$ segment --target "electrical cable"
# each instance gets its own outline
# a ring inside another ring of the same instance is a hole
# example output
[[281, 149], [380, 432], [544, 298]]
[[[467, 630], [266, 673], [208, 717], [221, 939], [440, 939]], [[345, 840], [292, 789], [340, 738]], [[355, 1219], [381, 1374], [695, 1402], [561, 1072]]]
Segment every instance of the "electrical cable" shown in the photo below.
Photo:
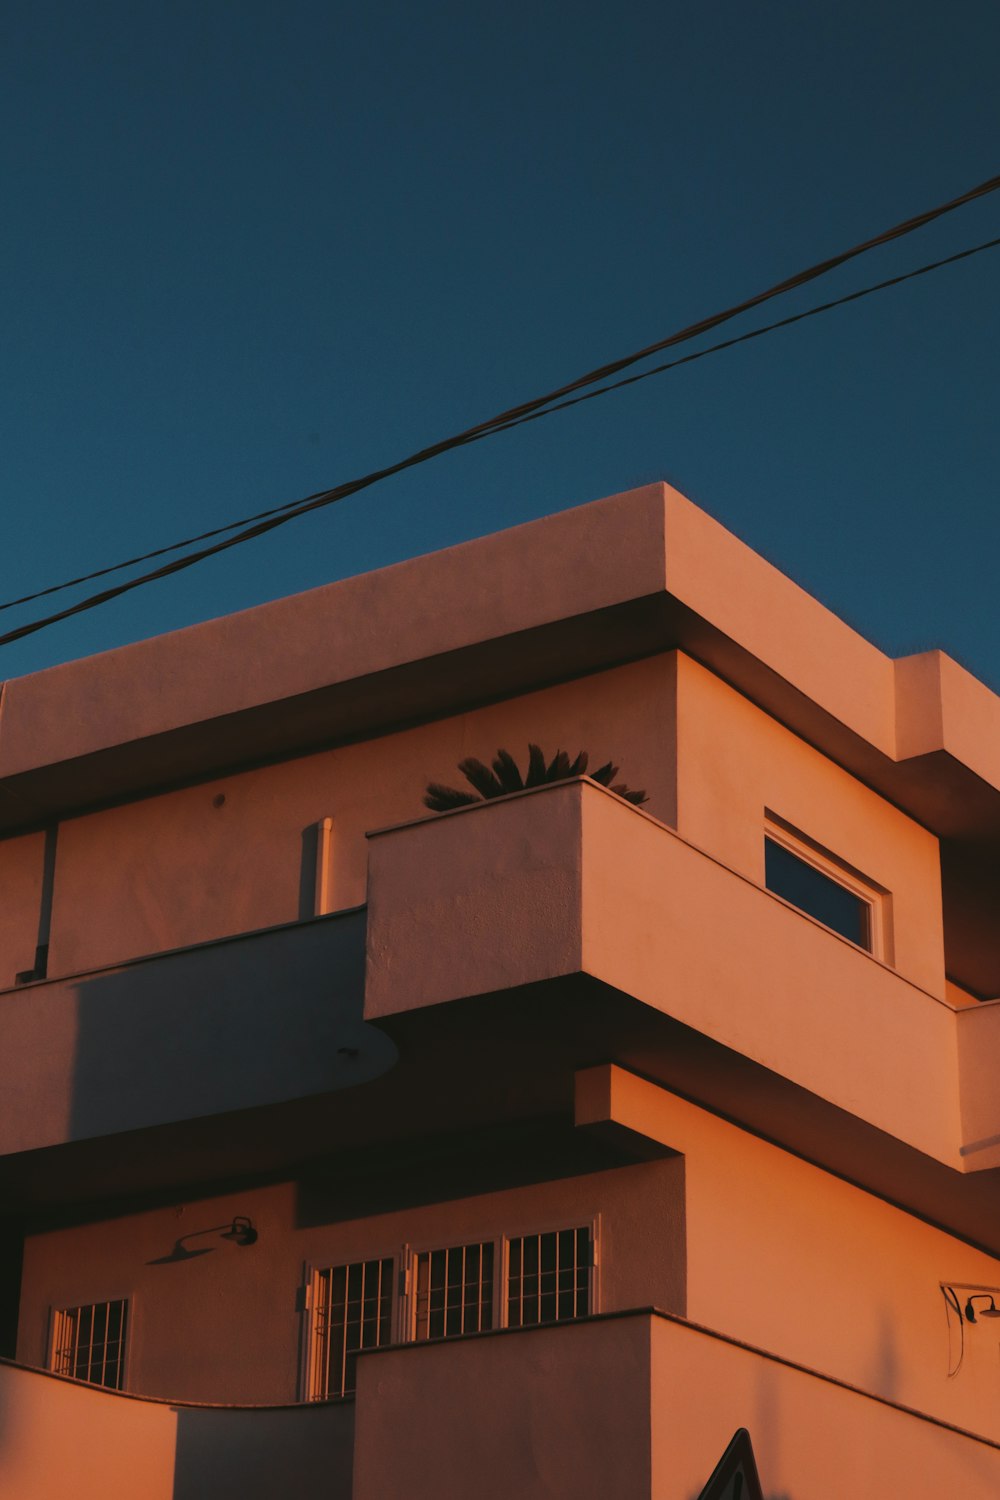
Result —
[[949, 1358], [949, 1366], [946, 1378], [951, 1379], [958, 1375], [964, 1362], [965, 1346], [964, 1321], [961, 1303], [954, 1288], [950, 1285], [943, 1283], [939, 1283], [946, 1305], [946, 1319], [948, 1326], [949, 1340], [949, 1357], [950, 1351], [951, 1320], [947, 1308], [953, 1308], [957, 1314], [959, 1331], [959, 1352], [957, 1361], [952, 1367]]
[[450, 451], [601, 394], [728, 347], [913, 278], [997, 245], [993, 240], [731, 340], [556, 405], [551, 403], [667, 348], [689, 340], [758, 305], [821, 276], [865, 252], [899, 238], [1000, 187], [998, 175], [946, 203], [906, 221], [842, 253], [821, 262], [732, 307], [697, 322], [641, 350], [604, 365], [546, 394], [511, 408], [456, 435], [426, 447], [393, 464], [343, 484], [285, 504], [80, 577], [1, 604], [0, 609], [13, 607], [242, 527], [238, 534], [175, 560], [139, 577], [92, 595], [74, 605], [1, 635], [0, 645], [8, 644], [79, 613], [84, 612], [145, 584], [176, 573], [208, 557], [265, 533], [300, 515], [343, 499], [388, 477]]
[[[1000, 238], [995, 238], [950, 256], [888, 279], [690, 354], [588, 392], [496, 427], [483, 430], [465, 440], [466, 444], [483, 439], [631, 385], [651, 377], [693, 362], [903, 283], [1000, 245]], [[242, 527], [246, 522], [238, 521], [191, 538], [0, 605], [1, 611], [114, 572], [191, 544]], [[37, 622], [32, 626], [0, 636], [0, 646], [32, 631], [115, 596], [131, 587], [166, 574], [167, 570], [158, 570], [121, 588], [82, 602], [77, 606]], [[327, 503], [341, 497], [331, 491], [323, 491], [314, 496], [260, 513], [261, 518], [278, 515], [282, 520], [293, 519], [315, 500]], [[352, 482], [357, 489], [376, 480], [370, 476], [363, 480]], [[186, 565], [189, 559], [181, 559], [181, 566]]]
[[855, 302], [873, 294], [896, 286], [990, 249], [1000, 247], [1000, 236], [944, 258], [771, 323], [743, 334], [590, 391], [491, 429], [487, 435], [510, 430], [523, 424], [640, 382], [648, 378], [691, 363], [842, 306]]
[[[728, 310], [689, 327], [646, 349], [599, 368], [565, 386], [480, 424], [450, 441], [457, 444], [472, 434], [496, 427], [504, 431], [520, 413], [543, 406], [572, 390], [597, 380], [668, 346], [693, 337], [765, 300], [815, 277], [874, 247], [899, 237], [964, 204], [995, 189], [1000, 183], [1000, 177], [995, 177], [946, 204], [908, 221], [830, 260], [823, 262]], [[254, 514], [49, 587], [0, 603], [0, 610], [12, 608], [215, 537], [281, 513], [330, 498], [338, 498], [336, 491], [325, 489], [307, 496]], [[950, 261], [939, 261], [924, 269], [934, 269]], [[729, 344], [716, 346], [706, 352], [713, 352]], [[759, 332], [771, 331], [774, 324]], [[378, 471], [377, 477], [388, 471]]]

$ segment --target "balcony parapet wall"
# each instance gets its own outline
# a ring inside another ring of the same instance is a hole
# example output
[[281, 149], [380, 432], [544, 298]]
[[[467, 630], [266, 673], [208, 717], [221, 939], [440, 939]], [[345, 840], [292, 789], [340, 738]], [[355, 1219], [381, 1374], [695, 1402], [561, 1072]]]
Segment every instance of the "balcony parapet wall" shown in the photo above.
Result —
[[377, 1022], [427, 1007], [575, 975], [587, 974], [937, 1161], [964, 1173], [1000, 1162], [1000, 1105], [988, 1083], [1000, 1060], [1000, 1008], [956, 1009], [685, 841], [673, 831], [584, 777], [371, 834], [365, 1017]]
[[141, 1495], [144, 1500], [201, 1500], [206, 1494], [268, 1500], [276, 1494], [322, 1494], [332, 1500], [500, 1500], [543, 1493], [557, 1500], [679, 1500], [699, 1494], [736, 1428], [749, 1428], [765, 1493], [821, 1500], [878, 1500], [904, 1494], [911, 1500], [993, 1500], [1000, 1489], [1000, 1444], [669, 1314], [642, 1308], [566, 1324], [368, 1351], [359, 1358], [356, 1400], [285, 1407], [215, 1407], [129, 1397], [0, 1360], [0, 1488], [6, 1500], [105, 1500], [108, 1495]]
[[392, 1066], [396, 1052], [389, 1038], [362, 1023], [364, 911], [356, 911], [172, 952], [109, 969], [31, 984], [0, 994], [0, 1156], [296, 1099], [366, 1082]]
[[6, 1500], [105, 1500], [113, 1497], [139, 1497], [143, 1500], [199, 1500], [205, 1496], [239, 1496], [241, 1500], [273, 1500], [274, 1494], [321, 1495], [330, 1500], [350, 1500], [354, 1417], [353, 1403], [249, 1408], [200, 1406], [132, 1397], [0, 1360], [0, 1491]]
[[572, 1324], [366, 1353], [359, 1359], [353, 1500], [466, 1500], [471, 1494], [486, 1500], [541, 1494], [562, 1500], [686, 1500], [698, 1496], [737, 1428], [747, 1427], [751, 1434], [765, 1494], [824, 1500], [881, 1500], [892, 1494], [923, 1500], [962, 1495], [963, 1500], [994, 1500], [1000, 1481], [1000, 1448], [992, 1442], [674, 1317], [645, 1309]]

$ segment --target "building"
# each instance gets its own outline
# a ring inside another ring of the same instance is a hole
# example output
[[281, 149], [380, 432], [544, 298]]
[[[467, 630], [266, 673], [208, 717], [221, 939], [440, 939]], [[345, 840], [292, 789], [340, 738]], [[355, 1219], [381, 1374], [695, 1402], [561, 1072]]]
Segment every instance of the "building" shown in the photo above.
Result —
[[[0, 1365], [0, 1492], [17, 1500], [323, 1493], [338, 1500], [461, 1500], [512, 1496], [695, 1500], [737, 1429], [748, 1429], [765, 1494], [795, 1500], [1000, 1494], [1000, 1034], [997, 848], [1000, 841], [1000, 701], [941, 652], [890, 660], [668, 486], [654, 485], [384, 570], [5, 684], [0, 702], [0, 1141], [7, 1361]], [[460, 783], [457, 762], [509, 750], [524, 769], [529, 744], [617, 763], [642, 807], [581, 775], [436, 815], [422, 805], [428, 782]]]

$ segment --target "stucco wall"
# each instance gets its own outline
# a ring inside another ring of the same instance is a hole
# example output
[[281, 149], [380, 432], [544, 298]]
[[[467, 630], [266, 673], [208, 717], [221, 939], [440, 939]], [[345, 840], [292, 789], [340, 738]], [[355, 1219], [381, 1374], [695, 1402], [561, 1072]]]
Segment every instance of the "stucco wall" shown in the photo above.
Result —
[[[59, 831], [48, 973], [77, 973], [132, 957], [299, 919], [315, 912], [315, 827], [325, 817], [333, 818], [328, 903], [335, 910], [365, 900], [366, 831], [419, 815], [428, 779], [460, 782], [456, 762], [470, 753], [488, 761], [501, 744], [523, 762], [530, 738], [547, 750], [588, 748], [592, 767], [613, 756], [629, 784], [647, 789], [650, 812], [752, 880], [763, 879], [763, 817], [768, 808], [891, 892], [892, 961], [906, 977], [940, 995], [944, 985], [939, 856], [935, 837], [689, 658], [669, 653], [437, 722], [162, 794], [64, 822]], [[0, 926], [0, 988], [33, 962], [40, 904], [42, 835], [0, 841], [0, 864], [7, 898]]]
[[[503, 745], [525, 766], [528, 741], [537, 741], [546, 752], [588, 750], [593, 768], [614, 757], [630, 785], [648, 790], [651, 808], [668, 822], [674, 817], [673, 657], [652, 658], [413, 729], [192, 786], [66, 821], [60, 825], [48, 974], [77, 973], [132, 957], [299, 919], [314, 913], [315, 824], [332, 816], [329, 909], [354, 906], [366, 900], [367, 830], [420, 815], [427, 781], [463, 784], [456, 763], [470, 754], [489, 761]], [[0, 922], [0, 989], [33, 962], [38, 923], [40, 838], [0, 841], [6, 912]]]
[[330, 1500], [351, 1500], [354, 1411], [351, 1405], [259, 1410], [209, 1409], [139, 1401], [0, 1362], [0, 1491], [6, 1500], [151, 1500], [202, 1500], [208, 1496], [239, 1496], [243, 1500], [271, 1500], [276, 1493], [322, 1495]]
[[[961, 1169], [955, 1011], [881, 962], [705, 853], [646, 813], [583, 778], [379, 832], [372, 839], [365, 1016], [376, 1021], [475, 995], [501, 1015], [503, 991], [580, 970], [926, 1153]], [[669, 1052], [638, 1067], [683, 1088]], [[722, 1108], [739, 1108], [731, 1084], [706, 1096]], [[621, 1044], [621, 1029], [613, 1024], [606, 1052]]]
[[992, 1319], [961, 1327], [940, 1286], [951, 1285], [963, 1306], [972, 1289], [1000, 1289], [1000, 1262], [884, 1201], [662, 1090], [651, 1103], [664, 1138], [685, 1155], [689, 1318], [876, 1393], [1000, 1439], [1000, 1329]]
[[[650, 1301], [681, 1312], [684, 1296], [683, 1162], [673, 1159], [469, 1197], [399, 1206], [406, 1184], [391, 1190], [332, 1184], [319, 1208], [314, 1191], [307, 1210], [292, 1183], [29, 1236], [26, 1244], [18, 1357], [27, 1364], [46, 1363], [51, 1309], [127, 1296], [132, 1299], [132, 1327], [127, 1366], [129, 1390], [172, 1399], [237, 1402], [292, 1401], [298, 1399], [306, 1316], [297, 1305], [306, 1266], [320, 1267], [385, 1256], [400, 1258], [404, 1246], [421, 1249], [588, 1223], [599, 1214], [599, 1305], [608, 1310]], [[184, 1247], [211, 1252], [162, 1264], [182, 1235], [228, 1222], [236, 1214], [251, 1216], [260, 1236], [255, 1245], [242, 1248], [216, 1234], [196, 1235]]]
[[14, 983], [15, 974], [32, 969], [35, 961], [35, 951], [39, 940], [45, 839], [41, 832], [0, 840], [0, 990]]
[[70, 979], [18, 987], [0, 999], [0, 1154], [11, 1154], [325, 1093], [364, 1082], [389, 1068], [397, 1056], [390, 1040], [362, 1024], [365, 913], [355, 910]]
[[[885, 1397], [1000, 1438], [1000, 1331], [992, 1320], [961, 1328], [940, 1289], [953, 1286], [962, 1304], [972, 1288], [1000, 1288], [1000, 1261], [652, 1084], [657, 1136], [683, 1155], [657, 1162], [442, 1201], [403, 1201], [406, 1184], [337, 1182], [306, 1201], [291, 1183], [33, 1235], [26, 1248], [19, 1359], [44, 1363], [50, 1308], [127, 1295], [135, 1299], [129, 1385], [143, 1393], [195, 1400], [279, 1401], [297, 1396], [304, 1317], [295, 1307], [305, 1268], [431, 1247], [583, 1222], [600, 1213], [600, 1306], [604, 1311], [655, 1304]], [[184, 1242], [212, 1253], [158, 1265], [182, 1235], [227, 1222], [235, 1214], [250, 1214], [261, 1234], [256, 1246], [242, 1248], [210, 1234]]]
[[678, 831], [733, 869], [764, 884], [764, 816], [768, 810], [891, 893], [892, 952], [887, 956], [901, 974], [939, 997], [945, 993], [939, 845], [936, 837], [692, 660], [678, 656]]
[[411, 1500], [505, 1500], [512, 1494], [570, 1500], [696, 1500], [738, 1427], [749, 1430], [765, 1496], [778, 1500], [952, 1500], [993, 1500], [1000, 1482], [1000, 1454], [995, 1447], [819, 1377], [673, 1320], [638, 1312], [620, 1319], [471, 1340], [462, 1346], [379, 1352], [361, 1360], [357, 1409], [354, 1500], [383, 1500], [405, 1494]]

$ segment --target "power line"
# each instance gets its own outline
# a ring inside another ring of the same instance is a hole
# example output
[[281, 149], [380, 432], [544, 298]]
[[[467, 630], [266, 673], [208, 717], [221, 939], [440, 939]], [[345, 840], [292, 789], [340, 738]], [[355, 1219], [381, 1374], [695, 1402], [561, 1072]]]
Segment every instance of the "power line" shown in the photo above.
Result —
[[397, 473], [423, 463], [452, 450], [623, 387], [885, 289], [996, 246], [1000, 241], [993, 240], [692, 354], [571, 399], [560, 399], [657, 353], [691, 339], [767, 301], [810, 282], [870, 250], [900, 238], [1000, 187], [1000, 176], [996, 176], [948, 202], [905, 221], [856, 246], [823, 261], [723, 311], [696, 322], [636, 352], [599, 367], [550, 392], [519, 405], [385, 467], [335, 487], [315, 493], [79, 577], [0, 604], [2, 611], [233, 531], [238, 533], [126, 582], [104, 590], [68, 607], [0, 636], [0, 645], [11, 643], [76, 614], [92, 609], [147, 583], [172, 575], [206, 558], [264, 534], [309, 511], [332, 504]]
[[[795, 276], [723, 312], [691, 326], [643, 350], [596, 369], [565, 386], [501, 414], [432, 449], [424, 450], [403, 463], [420, 461], [489, 429], [507, 430], [521, 415], [619, 370], [669, 346], [685, 341], [760, 303], [816, 277], [873, 248], [901, 236], [997, 188], [1000, 177], [995, 177], [941, 206], [909, 220], [852, 249]], [[0, 611], [21, 605], [193, 545], [289, 511], [342, 498], [338, 490], [324, 489], [302, 498], [276, 506], [49, 587], [0, 603]], [[396, 469], [392, 468], [364, 478], [373, 482]], [[943, 261], [923, 269], [936, 269]]]
[[909, 281], [941, 268], [969, 258], [989, 249], [1000, 247], [1000, 236], [952, 255], [864, 288], [692, 353], [590, 391], [491, 429], [485, 436], [491, 436], [577, 405], [736, 346]]

